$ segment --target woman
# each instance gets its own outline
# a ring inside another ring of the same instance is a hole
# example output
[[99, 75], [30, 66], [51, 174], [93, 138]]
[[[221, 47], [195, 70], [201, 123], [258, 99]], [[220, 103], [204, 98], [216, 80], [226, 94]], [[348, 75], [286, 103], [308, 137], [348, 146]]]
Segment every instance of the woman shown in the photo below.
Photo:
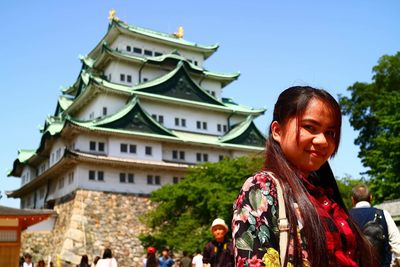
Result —
[[112, 254], [111, 249], [107, 248], [104, 250], [103, 257], [103, 258], [97, 261], [96, 267], [118, 267], [117, 261], [112, 256]]
[[81, 260], [79, 265], [76, 266], [78, 267], [90, 267], [89, 262], [88, 256], [86, 255], [82, 255]]
[[41, 261], [40, 259], [37, 265], [37, 267], [45, 267], [45, 262], [42, 258]]
[[158, 267], [159, 265], [159, 263], [156, 257], [155, 252], [156, 254], [156, 249], [153, 247], [148, 247], [147, 252], [147, 256], [145, 260], [144, 258], [143, 265], [145, 267]]
[[[337, 152], [340, 139], [341, 117], [340, 107], [334, 98], [326, 91], [309, 87], [292, 87], [282, 92], [275, 106], [266, 146], [265, 171], [256, 174], [245, 182], [234, 206], [234, 214], [232, 224], [236, 266], [280, 266], [280, 251], [285, 255], [282, 266], [375, 266], [376, 262], [369, 245], [349, 218], [348, 213], [340, 196], [336, 182], [327, 160]], [[288, 242], [280, 248], [279, 244], [278, 215], [277, 182], [282, 190], [288, 224], [288, 228], [280, 230], [288, 232]]]

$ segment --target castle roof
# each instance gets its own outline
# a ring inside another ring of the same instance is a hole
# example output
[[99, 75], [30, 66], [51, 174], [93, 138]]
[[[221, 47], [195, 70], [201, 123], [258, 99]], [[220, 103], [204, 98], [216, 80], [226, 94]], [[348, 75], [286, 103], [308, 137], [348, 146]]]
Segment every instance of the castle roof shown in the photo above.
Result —
[[111, 43], [121, 34], [131, 36], [135, 38], [142, 39], [146, 39], [152, 42], [167, 45], [197, 52], [202, 54], [205, 60], [209, 57], [217, 50], [219, 46], [218, 44], [210, 45], [203, 45], [191, 42], [186, 40], [182, 38], [178, 38], [175, 34], [169, 34], [148, 29], [140, 27], [134, 25], [130, 25], [120, 20], [112, 19], [109, 25], [108, 30], [106, 34], [93, 50], [89, 53], [89, 57], [96, 58], [101, 52], [102, 46], [104, 42]]
[[256, 109], [237, 104], [229, 99], [225, 99], [219, 100], [210, 94], [204, 89], [199, 86], [191, 77], [184, 62], [180, 62], [175, 69], [164, 75], [150, 81], [133, 86], [128, 86], [120, 84], [112, 83], [82, 69], [80, 76], [72, 89], [66, 91], [75, 97], [74, 102], [68, 102], [69, 106], [65, 109], [69, 112], [78, 109], [95, 95], [101, 91], [117, 94], [128, 95], [136, 95], [140, 98], [146, 98], [161, 102], [174, 102], [182, 105], [195, 106], [227, 112], [229, 113], [234, 112], [247, 115], [260, 115], [264, 113], [266, 109]]

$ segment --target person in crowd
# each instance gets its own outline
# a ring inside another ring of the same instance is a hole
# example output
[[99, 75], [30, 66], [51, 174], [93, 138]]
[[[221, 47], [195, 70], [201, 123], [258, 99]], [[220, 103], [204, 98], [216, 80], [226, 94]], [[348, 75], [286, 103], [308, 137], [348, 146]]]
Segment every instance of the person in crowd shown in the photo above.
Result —
[[196, 255], [193, 257], [192, 262], [192, 267], [203, 267], [203, 257], [201, 253], [201, 250], [200, 249], [196, 249]]
[[104, 251], [102, 259], [99, 259], [96, 265], [96, 267], [118, 267], [118, 266], [117, 262], [115, 258], [113, 258], [111, 249], [107, 248]]
[[23, 267], [34, 267], [34, 263], [32, 261], [32, 256], [28, 253], [26, 254], [25, 254], [24, 258], [25, 260], [23, 264]]
[[350, 215], [359, 226], [361, 229], [365, 229], [368, 222], [374, 221], [376, 216], [382, 216], [379, 220], [383, 234], [382, 245], [380, 246], [379, 253], [381, 261], [381, 266], [387, 267], [396, 264], [392, 260], [392, 253], [393, 255], [393, 260], [397, 258], [400, 259], [400, 233], [394, 221], [389, 212], [375, 208], [371, 206], [372, 196], [368, 188], [365, 184], [360, 184], [353, 187], [352, 192], [352, 200], [353, 208], [349, 211]]
[[156, 249], [153, 247], [151, 246], [147, 248], [147, 256], [143, 261], [143, 267], [158, 267], [159, 265], [158, 261], [156, 257]]
[[179, 267], [191, 267], [191, 260], [189, 256], [188, 257], [188, 253], [187, 251], [183, 251], [183, 256], [180, 260]]
[[81, 259], [80, 264], [77, 265], [77, 267], [90, 267], [89, 262], [88, 256], [86, 255], [82, 255]]
[[45, 261], [42, 259], [38, 261], [37, 266], [38, 267], [45, 267]]
[[341, 197], [333, 174], [327, 160], [336, 154], [339, 146], [341, 126], [341, 110], [336, 100], [325, 90], [304, 86], [296, 86], [284, 90], [279, 96], [273, 111], [273, 116], [266, 142], [265, 161], [264, 170], [253, 175], [245, 181], [233, 207], [232, 233], [234, 245], [236, 266], [288, 266], [376, 266], [377, 258], [368, 242], [349, 217], [348, 212]]
[[100, 256], [95, 256], [94, 260], [93, 261], [93, 265], [92, 263], [93, 267], [96, 267], [97, 262], [100, 260]]
[[203, 252], [203, 256], [202, 260], [204, 266], [217, 267], [231, 267], [234, 263], [232, 242], [226, 236], [229, 229], [224, 220], [220, 218], [216, 218], [213, 222], [210, 229], [214, 238], [214, 239], [206, 244]]
[[161, 257], [159, 257], [159, 267], [169, 267], [173, 266], [175, 262], [174, 261], [170, 256], [169, 253], [169, 249], [165, 247], [166, 248], [163, 248]]

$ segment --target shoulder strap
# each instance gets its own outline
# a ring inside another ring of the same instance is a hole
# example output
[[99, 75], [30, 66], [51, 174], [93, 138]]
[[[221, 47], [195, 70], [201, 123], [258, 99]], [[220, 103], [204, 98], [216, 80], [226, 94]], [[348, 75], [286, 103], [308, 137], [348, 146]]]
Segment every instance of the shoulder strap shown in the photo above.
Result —
[[374, 221], [378, 222], [380, 225], [382, 222], [382, 218], [384, 215], [383, 216], [383, 211], [379, 209], [375, 208], [375, 216]]
[[289, 225], [288, 220], [286, 216], [285, 203], [282, 188], [279, 181], [274, 175], [273, 173], [269, 172], [268, 173], [273, 179], [276, 185], [277, 194], [279, 210], [278, 208], [278, 228], [280, 233], [279, 237], [279, 241], [280, 255], [281, 266], [283, 266], [285, 262], [286, 255], [288, 243], [288, 237]]

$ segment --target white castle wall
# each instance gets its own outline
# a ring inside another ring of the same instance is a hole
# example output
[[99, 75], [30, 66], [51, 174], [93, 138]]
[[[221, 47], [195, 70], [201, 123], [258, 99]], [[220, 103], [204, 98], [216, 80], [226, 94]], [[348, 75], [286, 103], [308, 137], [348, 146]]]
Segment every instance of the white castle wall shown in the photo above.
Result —
[[128, 97], [118, 96], [110, 94], [98, 94], [93, 100], [80, 110], [76, 117], [77, 119], [82, 120], [89, 120], [104, 116], [103, 113], [103, 108], [107, 108], [107, 115], [113, 114], [121, 109], [125, 106], [126, 101]]
[[[178, 53], [182, 56], [190, 60], [194, 63], [197, 62], [197, 66], [202, 66], [204, 61], [203, 57], [200, 53], [196, 53], [192, 51], [188, 50], [184, 48], [179, 48], [166, 44], [160, 44], [152, 42], [138, 38], [133, 38], [128, 36], [120, 35], [116, 39], [111, 46], [112, 49], [118, 49], [119, 51], [123, 51], [129, 53], [127, 50], [127, 46], [131, 46], [131, 52], [133, 55], [140, 56], [140, 55], [144, 56], [144, 50], [152, 51], [154, 57], [156, 51], [163, 54], [167, 54], [173, 52], [174, 50], [178, 50]], [[134, 53], [133, 51], [133, 47], [142, 48], [142, 54]]]

